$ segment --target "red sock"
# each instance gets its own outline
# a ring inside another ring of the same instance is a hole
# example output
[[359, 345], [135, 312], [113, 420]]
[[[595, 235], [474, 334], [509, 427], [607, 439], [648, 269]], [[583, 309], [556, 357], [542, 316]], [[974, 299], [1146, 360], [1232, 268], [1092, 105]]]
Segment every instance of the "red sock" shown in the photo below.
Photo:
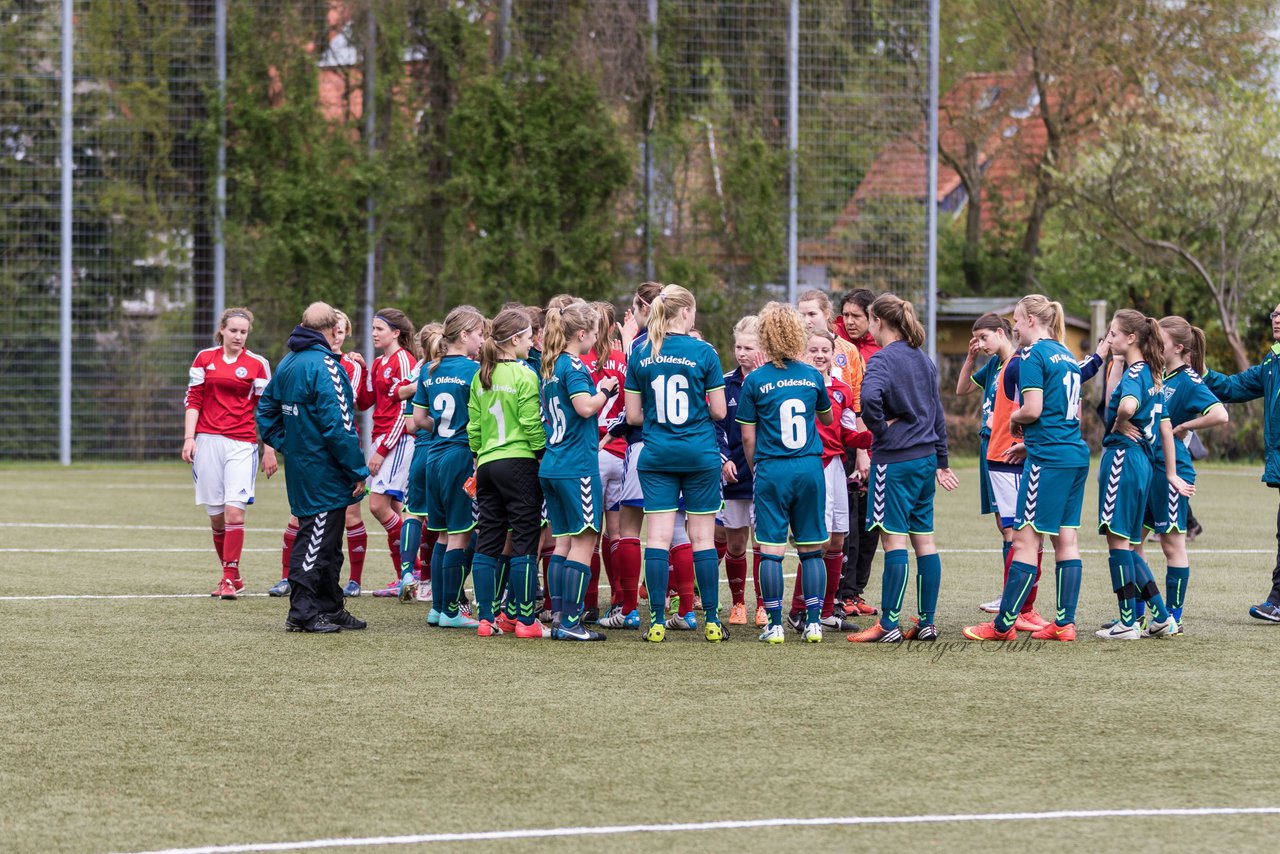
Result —
[[715, 547], [717, 554], [718, 560], [723, 561], [725, 560], [727, 553], [727, 541], [715, 540]]
[[213, 529], [212, 536], [216, 554], [221, 565], [224, 560], [225, 529]]
[[351, 565], [350, 574], [350, 580], [360, 584], [367, 547], [367, 530], [361, 521], [353, 526], [346, 527], [347, 546], [349, 561]]
[[670, 555], [673, 583], [680, 600], [679, 607], [682, 615], [694, 612], [695, 577], [692, 556], [692, 543], [685, 543], [671, 548]]
[[745, 554], [736, 556], [725, 555], [725, 568], [732, 599], [732, 605], [745, 605], [746, 561]]
[[417, 560], [419, 567], [419, 577], [422, 582], [430, 579], [430, 567], [432, 551], [440, 538], [441, 532], [428, 530], [424, 527]]
[[835, 599], [842, 573], [844, 556], [843, 551], [827, 551], [824, 555], [824, 562], [826, 570], [826, 586], [822, 608], [821, 616], [825, 618], [833, 616]]
[[615, 574], [613, 563], [613, 552], [614, 541], [606, 536], [602, 536], [600, 545], [599, 556], [610, 590], [610, 608], [621, 605], [621, 592]]
[[1038, 586], [1041, 576], [1043, 557], [1043, 549], [1037, 555], [1037, 564], [1036, 571], [1031, 588], [1020, 611], [1021, 615], [1031, 612], [1034, 608], [1038, 591]]
[[599, 582], [601, 566], [601, 555], [597, 550], [592, 556], [590, 563], [590, 578], [584, 596], [583, 609], [599, 609]]
[[759, 575], [762, 557], [759, 548], [755, 547], [752, 551], [753, 557], [753, 574], [755, 598], [758, 607], [762, 605], [762, 597], [760, 585]]
[[223, 577], [235, 579], [239, 577], [239, 567], [244, 541], [244, 524], [227, 524], [224, 529], [223, 558]]
[[393, 513], [391, 519], [383, 524], [387, 537], [387, 541], [393, 567], [393, 572], [397, 580], [400, 575], [400, 565], [401, 561], [400, 544], [401, 532], [403, 521], [401, 515]]
[[615, 550], [614, 559], [618, 581], [621, 588], [622, 610], [628, 614], [638, 609], [638, 588], [641, 571], [641, 550], [640, 539], [633, 537], [624, 537], [614, 541], [613, 545]]
[[282, 562], [282, 579], [287, 579], [289, 571], [292, 550], [299, 530], [297, 526], [291, 523], [288, 523], [284, 532], [283, 539]]

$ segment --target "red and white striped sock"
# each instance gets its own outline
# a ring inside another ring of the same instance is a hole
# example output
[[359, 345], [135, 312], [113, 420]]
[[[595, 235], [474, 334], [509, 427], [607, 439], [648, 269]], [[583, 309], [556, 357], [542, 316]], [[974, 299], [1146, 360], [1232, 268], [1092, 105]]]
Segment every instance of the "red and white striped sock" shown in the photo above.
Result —
[[299, 529], [295, 524], [288, 523], [284, 532], [283, 538], [282, 561], [282, 579], [287, 579], [289, 572], [292, 551]]
[[401, 532], [403, 521], [401, 516], [393, 512], [391, 518], [382, 523], [387, 535], [387, 540], [393, 566], [393, 572], [397, 580], [400, 576], [400, 565], [401, 561], [400, 544]]
[[367, 531], [362, 522], [346, 528], [347, 545], [349, 561], [351, 565], [350, 574], [350, 580], [360, 584], [362, 579], [362, 574], [367, 548]]
[[239, 567], [244, 541], [244, 523], [237, 524], [227, 523], [224, 528], [223, 559], [223, 574], [224, 578], [234, 579], [239, 578]]

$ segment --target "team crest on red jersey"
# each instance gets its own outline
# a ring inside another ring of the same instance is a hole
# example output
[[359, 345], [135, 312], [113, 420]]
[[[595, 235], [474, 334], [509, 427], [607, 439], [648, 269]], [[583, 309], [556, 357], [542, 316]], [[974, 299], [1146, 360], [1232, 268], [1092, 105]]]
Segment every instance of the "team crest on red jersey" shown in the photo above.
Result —
[[236, 368], [235, 372], [235, 376], [240, 379], [244, 379], [247, 375], [247, 369], [242, 366]]
[[835, 362], [838, 366], [843, 367], [847, 366], [848, 360], [844, 353], [837, 353], [835, 357]]

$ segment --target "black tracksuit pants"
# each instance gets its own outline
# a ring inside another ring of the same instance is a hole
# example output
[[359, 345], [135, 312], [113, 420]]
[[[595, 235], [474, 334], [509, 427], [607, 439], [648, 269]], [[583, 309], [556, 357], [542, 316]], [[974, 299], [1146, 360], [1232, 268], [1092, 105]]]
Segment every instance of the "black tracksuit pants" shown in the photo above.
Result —
[[345, 508], [338, 508], [311, 516], [299, 517], [299, 530], [291, 553], [288, 579], [291, 590], [289, 620], [305, 625], [321, 614], [335, 614], [344, 607], [339, 578], [343, 562], [342, 546], [345, 527]]

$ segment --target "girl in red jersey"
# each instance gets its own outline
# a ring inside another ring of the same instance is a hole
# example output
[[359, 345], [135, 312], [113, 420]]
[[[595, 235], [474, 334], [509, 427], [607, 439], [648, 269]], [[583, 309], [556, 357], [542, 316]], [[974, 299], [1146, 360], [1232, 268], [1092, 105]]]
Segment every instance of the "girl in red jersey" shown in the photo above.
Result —
[[[402, 584], [412, 583], [412, 573], [401, 574], [400, 543], [402, 523], [400, 512], [406, 495], [413, 448], [413, 437], [405, 431], [402, 401], [398, 393], [400, 385], [412, 381], [413, 364], [414, 327], [405, 314], [397, 309], [387, 308], [376, 312], [372, 325], [373, 345], [382, 354], [374, 360], [358, 400], [361, 409], [371, 404], [374, 409], [369, 467], [370, 471], [370, 509], [386, 532], [395, 579], [385, 588], [374, 592], [375, 596], [400, 596]], [[353, 573], [352, 581], [359, 585], [361, 579]]]
[[[367, 535], [361, 513], [361, 504], [358, 502], [347, 506], [345, 520], [348, 554], [352, 575], [358, 578], [362, 570], [367, 544]], [[342, 353], [343, 343], [351, 336], [352, 326], [349, 318], [344, 312], [334, 309], [340, 321], [334, 331], [335, 340], [334, 351], [342, 354], [340, 362], [346, 373], [354, 393], [364, 380], [365, 362], [358, 351]], [[291, 515], [284, 534], [283, 543], [281, 580], [268, 590], [268, 595], [275, 597], [289, 596], [291, 591], [288, 579], [290, 556], [298, 532], [299, 520]], [[354, 595], [359, 595], [359, 588], [357, 583]]]
[[[626, 439], [609, 436], [607, 426], [625, 411], [624, 395], [616, 395], [598, 414], [601, 443], [598, 458], [605, 508], [605, 526], [591, 566], [592, 578], [587, 591], [583, 623], [597, 622], [599, 618], [598, 597], [599, 574], [602, 562], [610, 588], [610, 606], [604, 618], [619, 623], [622, 610], [622, 589], [615, 576], [611, 552], [613, 542], [619, 535], [621, 494], [625, 471]], [[615, 377], [620, 385], [625, 382], [626, 360], [616, 336], [616, 317], [613, 304], [597, 301], [594, 305], [600, 317], [596, 343], [584, 359], [597, 385], [607, 377]]]
[[[829, 425], [818, 422], [817, 427], [822, 443], [822, 462], [826, 483], [826, 521], [829, 537], [823, 557], [826, 571], [826, 586], [821, 614], [822, 626], [846, 632], [857, 631], [858, 627], [835, 614], [835, 598], [844, 562], [844, 545], [850, 526], [847, 478], [845, 464], [848, 452], [868, 448], [871, 443], [871, 432], [860, 430], [854, 408], [854, 392], [848, 384], [832, 375], [836, 346], [835, 335], [826, 328], [810, 326], [805, 359], [823, 374], [831, 403], [833, 419]], [[788, 622], [798, 632], [804, 631], [805, 607], [798, 573]]]
[[[259, 464], [258, 440], [255, 420], [255, 407], [271, 375], [267, 360], [247, 350], [245, 344], [252, 327], [253, 315], [247, 308], [237, 307], [223, 311], [215, 338], [219, 346], [200, 351], [192, 362], [185, 402], [183, 460], [192, 465], [197, 504], [203, 504], [209, 516], [216, 553], [222, 565], [222, 578], [211, 595], [232, 601], [245, 586], [238, 569], [243, 547], [245, 507], [253, 502], [255, 479]], [[273, 448], [265, 445], [260, 467], [269, 478], [279, 468]]]

